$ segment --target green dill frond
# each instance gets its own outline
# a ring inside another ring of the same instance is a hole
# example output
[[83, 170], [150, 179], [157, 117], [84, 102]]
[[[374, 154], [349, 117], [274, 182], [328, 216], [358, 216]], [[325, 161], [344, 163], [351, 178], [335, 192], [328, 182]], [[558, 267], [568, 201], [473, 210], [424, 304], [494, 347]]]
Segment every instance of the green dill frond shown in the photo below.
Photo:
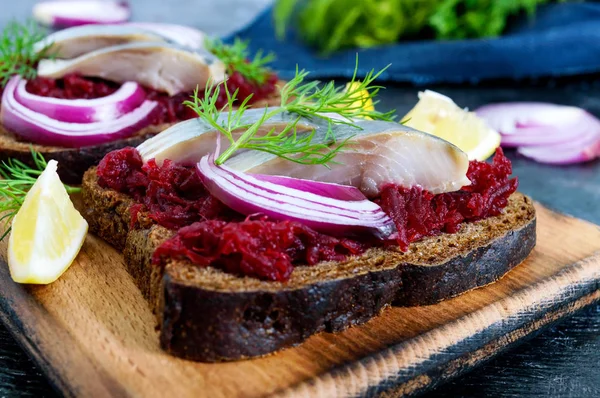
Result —
[[29, 21], [25, 23], [21, 23], [14, 21], [10, 21], [6, 26], [2, 32], [0, 38], [0, 83], [3, 88], [12, 76], [19, 75], [28, 80], [34, 79], [37, 75], [36, 67], [38, 62], [43, 58], [51, 57], [48, 53], [50, 45], [37, 52], [34, 49], [34, 45], [45, 37], [46, 31], [33, 21]]
[[265, 83], [268, 77], [273, 72], [266, 66], [275, 59], [275, 55], [271, 53], [264, 55], [262, 51], [257, 52], [254, 57], [250, 59], [248, 48], [248, 42], [236, 38], [233, 44], [228, 45], [217, 39], [207, 39], [206, 44], [207, 49], [223, 62], [227, 68], [226, 73], [231, 74], [236, 71], [249, 81], [260, 86]]
[[[261, 117], [252, 124], [242, 117], [249, 107], [250, 96], [240, 104], [236, 104], [237, 92], [230, 93], [225, 85], [208, 84], [202, 97], [197, 89], [191, 100], [183, 103], [196, 112], [198, 116], [214, 128], [228, 140], [230, 145], [216, 160], [216, 164], [223, 164], [235, 153], [242, 149], [266, 152], [297, 163], [311, 165], [326, 165], [334, 161], [335, 156], [351, 142], [352, 136], [337, 143], [333, 127], [337, 124], [344, 124], [358, 128], [355, 120], [367, 118], [378, 120], [392, 121], [395, 117], [394, 112], [382, 112], [365, 109], [365, 104], [373, 99], [382, 87], [373, 83], [387, 67], [378, 72], [372, 70], [360, 81], [356, 78], [358, 69], [358, 57], [355, 72], [349, 90], [330, 82], [323, 85], [317, 81], [304, 82], [309, 72], [297, 69], [295, 77], [282, 87], [280, 107], [266, 107]], [[320, 118], [328, 124], [324, 142], [315, 142], [315, 131], [298, 134], [297, 127], [302, 118]], [[261, 128], [276, 116], [287, 112], [298, 116], [278, 131], [274, 128], [266, 133]], [[226, 90], [227, 103], [221, 109], [217, 108], [219, 94], [222, 89]], [[234, 132], [238, 132], [240, 136], [234, 136]]]

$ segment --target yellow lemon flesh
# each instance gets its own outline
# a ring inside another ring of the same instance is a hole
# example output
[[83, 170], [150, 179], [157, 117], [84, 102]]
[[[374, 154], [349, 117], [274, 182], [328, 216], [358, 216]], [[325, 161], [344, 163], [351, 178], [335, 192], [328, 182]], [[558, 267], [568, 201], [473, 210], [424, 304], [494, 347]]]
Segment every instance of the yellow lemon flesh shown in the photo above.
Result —
[[373, 111], [375, 110], [373, 102], [367, 90], [358, 90], [360, 83], [358, 82], [351, 82], [347, 83], [345, 88], [346, 92], [352, 92], [351, 98], [357, 100], [351, 104], [351, 107], [361, 107], [365, 111]]
[[57, 165], [56, 161], [51, 160], [48, 165], [27, 194], [21, 207], [13, 219], [11, 232], [8, 243], [8, 263], [12, 279], [17, 283], [47, 284], [56, 280], [67, 270], [79, 252], [87, 234], [88, 226], [86, 221], [74, 207], [72, 202], [56, 171]]
[[419, 93], [420, 100], [415, 106], [403, 119], [405, 125], [439, 137], [452, 143], [468, 154], [469, 160], [484, 160], [494, 153], [495, 149], [500, 145], [500, 134], [488, 126], [486, 122], [473, 113], [459, 107], [449, 98], [441, 94], [427, 90]]

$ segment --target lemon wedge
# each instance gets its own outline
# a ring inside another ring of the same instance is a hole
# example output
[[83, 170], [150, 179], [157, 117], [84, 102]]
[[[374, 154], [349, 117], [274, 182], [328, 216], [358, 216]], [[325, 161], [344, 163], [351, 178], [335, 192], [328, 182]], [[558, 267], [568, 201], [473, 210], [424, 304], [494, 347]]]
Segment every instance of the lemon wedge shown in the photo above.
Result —
[[75, 208], [57, 173], [57, 162], [52, 159], [25, 197], [24, 202], [12, 221], [12, 228], [8, 243], [8, 263], [12, 279], [17, 283], [47, 284], [56, 280], [65, 272], [74, 260], [83, 245], [89, 225]]
[[[374, 104], [367, 90], [357, 90], [360, 86], [360, 82], [348, 82], [345, 88], [346, 92], [353, 92], [353, 94], [349, 97], [357, 100], [350, 105], [352, 106], [359, 106], [365, 111], [374, 111], [375, 109]], [[366, 117], [367, 120], [372, 118]]]
[[459, 107], [448, 97], [430, 90], [419, 93], [419, 101], [411, 111], [402, 119], [405, 125], [439, 137], [452, 143], [468, 154], [469, 160], [484, 160], [494, 153], [495, 149], [500, 145], [500, 134], [488, 126], [486, 122], [473, 113]]

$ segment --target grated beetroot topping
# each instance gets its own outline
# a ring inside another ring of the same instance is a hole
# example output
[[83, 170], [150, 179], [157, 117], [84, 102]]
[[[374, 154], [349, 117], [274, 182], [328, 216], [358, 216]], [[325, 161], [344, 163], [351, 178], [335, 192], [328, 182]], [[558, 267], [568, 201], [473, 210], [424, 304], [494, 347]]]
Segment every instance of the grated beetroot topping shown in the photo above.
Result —
[[51, 97], [63, 99], [95, 99], [110, 95], [116, 91], [121, 85], [100, 79], [86, 78], [74, 74], [70, 74], [58, 80], [38, 76], [35, 79], [27, 81], [26, 90], [33, 94], [45, 97]]
[[160, 263], [163, 257], [172, 258], [185, 258], [201, 266], [214, 266], [228, 272], [270, 280], [283, 281], [289, 279], [295, 264], [300, 263], [311, 265], [324, 261], [341, 261], [348, 255], [355, 255], [364, 252], [366, 245], [347, 239], [340, 239], [320, 234], [300, 223], [288, 221], [273, 222], [263, 217], [256, 220], [249, 219], [240, 222], [208, 221], [195, 223], [178, 231], [176, 235], [157, 248], [153, 256], [153, 263]]
[[[193, 169], [182, 167], [166, 160], [161, 167], [152, 161], [144, 166], [135, 148], [126, 148], [109, 153], [98, 166], [99, 184], [133, 196], [140, 205], [132, 207], [134, 222], [139, 211], [146, 210], [151, 218], [164, 227], [178, 230], [175, 236], [165, 242], [156, 250], [153, 260], [159, 264], [164, 257], [185, 258], [200, 266], [212, 265], [228, 272], [270, 280], [288, 280], [295, 264], [313, 265], [323, 261], [341, 261], [349, 255], [357, 255], [380, 242], [339, 238], [321, 234], [297, 222], [269, 220], [265, 217], [245, 219], [214, 198], [205, 190]], [[435, 195], [418, 187], [406, 188], [390, 185], [384, 187], [380, 197], [375, 200], [395, 222], [398, 232], [393, 241], [386, 243], [398, 245], [402, 250], [407, 250], [410, 243], [441, 232], [456, 233], [463, 222], [473, 221], [499, 214], [508, 202], [508, 197], [517, 189], [518, 179], [508, 179], [512, 171], [510, 162], [499, 147], [492, 163], [471, 161], [467, 176], [473, 183], [456, 192]]]
[[230, 220], [241, 217], [208, 193], [193, 169], [180, 166], [168, 160], [160, 166], [153, 160], [144, 165], [141, 157], [135, 148], [129, 147], [108, 153], [98, 165], [99, 184], [131, 196], [143, 206], [135, 206], [131, 209], [133, 222], [137, 221], [137, 213], [147, 209], [149, 217], [160, 225], [170, 229], [177, 229], [195, 222], [210, 219]]
[[[228, 91], [231, 95], [237, 91], [236, 103], [241, 103], [252, 94], [251, 103], [265, 99], [270, 95], [275, 92], [278, 79], [278, 77], [275, 73], [271, 73], [267, 78], [265, 83], [261, 86], [254, 84], [246, 79], [239, 72], [233, 72], [227, 81], [219, 84], [219, 96], [216, 105], [219, 109], [227, 105], [227, 93]], [[226, 83], [227, 90], [222, 88]]]
[[503, 208], [507, 206], [509, 196], [516, 191], [518, 184], [517, 178], [509, 179], [512, 169], [510, 160], [504, 156], [502, 149], [498, 148], [492, 164], [471, 160], [467, 175], [472, 184], [463, 188], [459, 191], [435, 195], [418, 187], [407, 188], [390, 185], [383, 188], [381, 195], [376, 201], [395, 223], [397, 230], [396, 242], [402, 251], [406, 251], [410, 243], [441, 232], [454, 233], [458, 232], [461, 223], [468, 221], [473, 221], [500, 214]]
[[[119, 88], [120, 84], [97, 78], [84, 77], [74, 74], [70, 74], [61, 79], [52, 79], [41, 77], [28, 81], [25, 89], [30, 93], [42, 96], [66, 99], [93, 99], [107, 96], [113, 93]], [[173, 123], [197, 117], [195, 112], [182, 103], [191, 98], [193, 92], [184, 92], [172, 96], [144, 86], [148, 99], [159, 103], [158, 110], [154, 113], [152, 124], [156, 125], [166, 123]], [[272, 73], [261, 87], [251, 83], [238, 73], [234, 72], [227, 81], [228, 90], [232, 93], [239, 89], [236, 104], [242, 101], [253, 93], [250, 103], [264, 99], [275, 92], [278, 78], [276, 74]], [[225, 90], [221, 90], [217, 106], [223, 106], [227, 104], [227, 100]]]
[[142, 170], [143, 164], [143, 159], [137, 150], [132, 147], [127, 147], [109, 153], [102, 159], [98, 166], [98, 170], [99, 182], [101, 186], [110, 188], [122, 193], [126, 193], [133, 197], [135, 200], [140, 201], [145, 195], [149, 180], [147, 174]]

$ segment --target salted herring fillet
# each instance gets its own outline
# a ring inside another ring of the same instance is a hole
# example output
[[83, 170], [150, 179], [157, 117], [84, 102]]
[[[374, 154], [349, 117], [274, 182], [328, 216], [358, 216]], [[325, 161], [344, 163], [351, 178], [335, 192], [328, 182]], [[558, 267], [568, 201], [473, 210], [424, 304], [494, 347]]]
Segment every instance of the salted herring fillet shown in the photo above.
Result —
[[[186, 166], [193, 166], [199, 162], [202, 157], [214, 151], [217, 138], [217, 131], [202, 119], [197, 118], [178, 123], [139, 145], [137, 149], [145, 162], [153, 158], [159, 165], [167, 159]], [[257, 134], [261, 136], [273, 129], [279, 133], [291, 122], [299, 117], [286, 112], [277, 115], [270, 119], [268, 123], [264, 124]], [[297, 131], [301, 133], [315, 129], [317, 137], [327, 132], [327, 123], [321, 119], [311, 120], [302, 117], [297, 125]], [[251, 124], [260, 120], [265, 112], [265, 108], [257, 108], [244, 111], [240, 124]], [[221, 138], [221, 151], [226, 150], [229, 146], [229, 140]], [[221, 113], [217, 123], [224, 123], [227, 118], [227, 113]], [[244, 130], [234, 131], [233, 138], [237, 139]], [[267, 111], [274, 110], [271, 106]]]
[[255, 173], [277, 175], [352, 186], [359, 188], [368, 198], [377, 196], [383, 186], [390, 183], [406, 187], [419, 186], [435, 194], [456, 191], [471, 183], [466, 175], [469, 165], [468, 156], [457, 147], [442, 139], [393, 122], [361, 120], [355, 123], [360, 129], [344, 125], [336, 125], [334, 131], [338, 142], [350, 136], [354, 136], [348, 146], [339, 153], [328, 167], [321, 165], [303, 165], [264, 152], [250, 151], [234, 156], [227, 164], [237, 170]]
[[96, 50], [112, 46], [136, 42], [170, 43], [193, 49], [203, 48], [206, 36], [203, 32], [193, 28], [174, 24], [152, 23], [125, 23], [123, 24], [91, 25], [77, 26], [54, 32], [38, 42], [34, 45], [34, 51], [38, 52], [47, 47], [48, 54], [52, 54], [55, 58], [66, 59], [74, 58]]
[[[468, 156], [457, 147], [442, 139], [393, 122], [361, 120], [355, 123], [359, 128], [342, 124], [334, 125], [333, 129], [337, 142], [353, 136], [351, 143], [334, 158], [335, 163], [329, 164], [329, 168], [322, 165], [302, 165], [261, 151], [241, 151], [225, 163], [233, 169], [246, 172], [285, 176], [354, 186], [370, 197], [377, 196], [384, 185], [390, 183], [408, 187], [417, 185], [433, 193], [451, 192], [471, 184], [466, 175], [469, 165]], [[188, 165], [193, 165], [214, 149], [217, 133], [212, 127], [200, 119], [193, 119], [175, 125], [140, 145], [138, 150], [146, 162], [155, 157], [160, 163], [165, 159]], [[300, 121], [301, 130], [315, 129], [314, 142], [331, 142], [327, 137], [327, 123], [318, 118], [304, 119]], [[278, 132], [298, 115], [283, 113], [263, 125], [264, 133], [274, 127]], [[246, 110], [244, 122], [251, 123], [262, 116], [264, 109]], [[227, 118], [225, 113], [220, 118]]]
[[191, 91], [197, 88], [203, 89], [209, 80], [218, 83], [225, 79], [225, 65], [217, 58], [205, 49], [187, 50], [177, 45], [165, 43], [139, 42], [135, 42], [103, 48], [69, 60], [51, 59], [45, 59], [39, 62], [38, 69], [39, 76], [57, 79], [71, 73], [75, 73], [86, 76], [97, 77], [116, 82], [123, 83], [127, 81], [135, 81], [145, 86], [174, 95], [181, 92]]
[[164, 37], [173, 43], [192, 49], [204, 48], [205, 46], [207, 35], [201, 30], [188, 26], [176, 24], [145, 22], [129, 22], [124, 25], [133, 26], [156, 33]]
[[132, 26], [124, 24], [111, 24], [109, 25], [88, 25], [78, 26], [58, 31], [47, 36], [34, 45], [34, 51], [38, 52], [47, 47], [48, 54], [52, 54], [55, 58], [68, 59], [78, 57], [87, 53], [107, 47], [135, 42], [145, 42], [164, 43], [169, 42], [167, 38], [158, 34], [136, 26]]
[[[160, 165], [166, 158], [184, 166], [195, 166], [203, 156], [214, 151], [217, 138], [217, 131], [203, 119], [197, 118], [178, 123], [140, 144], [137, 149], [145, 162], [153, 158]], [[300, 117], [296, 127], [297, 134], [315, 130], [314, 142], [325, 142], [329, 125], [327, 120], [320, 118], [310, 118]], [[285, 112], [274, 116], [258, 130], [257, 136], [261, 136], [273, 130], [277, 133], [283, 131], [286, 126], [297, 119], [299, 115]], [[270, 112], [277, 109], [276, 107], [247, 109], [243, 114], [239, 124], [250, 125], [260, 120], [266, 112]], [[225, 112], [220, 114], [217, 123], [224, 124], [229, 115]], [[321, 114], [331, 119], [347, 120], [334, 113]], [[221, 141], [221, 151], [225, 151], [229, 146], [229, 141], [223, 137]], [[245, 130], [233, 131], [233, 138], [237, 139]]]

